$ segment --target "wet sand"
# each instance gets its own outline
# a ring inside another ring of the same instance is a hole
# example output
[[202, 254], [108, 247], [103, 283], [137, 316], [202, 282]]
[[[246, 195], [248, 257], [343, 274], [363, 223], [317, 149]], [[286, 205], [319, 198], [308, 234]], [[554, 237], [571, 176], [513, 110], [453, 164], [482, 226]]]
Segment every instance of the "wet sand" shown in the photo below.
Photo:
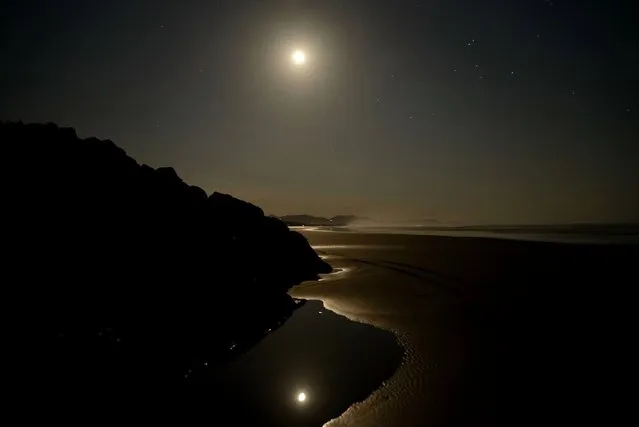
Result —
[[632, 345], [633, 326], [636, 321], [631, 296], [638, 277], [636, 270], [639, 255], [638, 246], [579, 245], [525, 242], [507, 240], [303, 231], [313, 246], [334, 266], [345, 270], [320, 282], [306, 282], [290, 291], [293, 297], [322, 300], [326, 307], [353, 320], [394, 332], [405, 350], [403, 363], [392, 378], [365, 400], [352, 406], [342, 415], [330, 422], [329, 426], [372, 426], [535, 425], [559, 422], [574, 423], [584, 420], [610, 423], [623, 416], [624, 399], [615, 391], [633, 359]]
[[[392, 334], [369, 325], [351, 321], [326, 309], [317, 301], [308, 301], [277, 329], [269, 330], [260, 343], [225, 366], [201, 366], [191, 373], [190, 383], [198, 386], [211, 400], [199, 408], [215, 414], [216, 419], [233, 419], [233, 424], [272, 427], [299, 426], [319, 426], [342, 413], [354, 402], [363, 400], [393, 374], [401, 363], [403, 351]], [[304, 392], [304, 402], [299, 401], [299, 394]]]

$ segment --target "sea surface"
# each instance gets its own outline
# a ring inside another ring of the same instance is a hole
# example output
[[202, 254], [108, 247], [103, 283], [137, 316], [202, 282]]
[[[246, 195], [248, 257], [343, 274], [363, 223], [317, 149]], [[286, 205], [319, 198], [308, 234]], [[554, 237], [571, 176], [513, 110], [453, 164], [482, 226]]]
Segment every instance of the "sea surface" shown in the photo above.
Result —
[[[511, 231], [464, 230], [461, 237], [446, 237], [433, 230], [384, 233], [356, 230], [309, 228], [300, 230], [320, 255], [340, 270], [324, 280], [303, 283], [290, 291], [293, 297], [321, 301], [325, 307], [356, 322], [366, 323], [395, 334], [404, 351], [402, 363], [395, 373], [369, 396], [326, 424], [327, 427], [543, 425], [552, 421], [567, 424], [594, 422], [613, 424], [623, 422], [625, 409], [632, 413], [632, 402], [616, 393], [618, 381], [634, 369], [636, 352], [628, 337], [633, 335], [637, 319], [632, 286], [639, 281], [636, 265], [639, 260], [639, 246], [616, 244], [596, 238], [596, 244], [579, 244], [580, 232], [537, 230], [531, 234], [570, 245], [538, 241]], [[465, 233], [489, 233], [491, 238], [469, 236]], [[499, 239], [494, 236], [510, 235], [514, 238]]]
[[299, 231], [348, 232], [352, 233], [375, 234], [424, 235], [438, 236], [491, 238], [562, 243], [587, 244], [639, 244], [639, 225], [633, 224], [571, 224], [567, 225], [524, 225], [520, 226], [504, 225], [457, 226], [371, 226], [329, 227], [318, 226], [306, 227], [290, 227]]
[[[240, 423], [268, 426], [307, 426], [346, 427], [543, 425], [551, 419], [564, 424], [592, 422], [619, 424], [624, 418], [619, 397], [612, 392], [616, 378], [624, 378], [635, 359], [631, 337], [637, 321], [628, 284], [639, 283], [635, 266], [639, 260], [639, 245], [578, 244], [574, 232], [560, 244], [531, 240], [511, 231], [464, 230], [465, 235], [453, 238], [440, 235], [441, 230], [404, 230], [400, 232], [307, 227], [298, 229], [322, 257], [334, 267], [336, 272], [291, 288], [289, 295], [303, 303], [286, 322], [225, 368], [203, 369], [193, 379], [225, 397], [211, 399], [211, 411]], [[489, 233], [492, 238], [470, 236], [465, 233]], [[518, 238], [493, 238], [513, 234]]]

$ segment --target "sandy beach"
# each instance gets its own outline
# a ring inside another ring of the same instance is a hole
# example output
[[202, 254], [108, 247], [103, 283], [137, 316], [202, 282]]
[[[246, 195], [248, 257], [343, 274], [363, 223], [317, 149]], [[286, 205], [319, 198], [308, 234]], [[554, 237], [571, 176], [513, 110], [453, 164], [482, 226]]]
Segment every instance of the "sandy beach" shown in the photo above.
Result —
[[572, 422], [583, 419], [611, 421], [623, 411], [609, 412], [613, 404], [619, 409], [622, 402], [611, 390], [631, 359], [627, 338], [635, 316], [631, 308], [632, 283], [637, 283], [636, 263], [639, 259], [637, 246], [581, 245], [449, 237], [327, 232], [302, 231], [319, 254], [341, 271], [321, 281], [302, 283], [290, 292], [293, 297], [321, 300], [327, 308], [350, 319], [393, 332], [405, 351], [403, 362], [394, 375], [364, 401], [353, 405], [341, 416], [329, 422], [328, 426], [374, 426], [531, 425], [550, 420]]

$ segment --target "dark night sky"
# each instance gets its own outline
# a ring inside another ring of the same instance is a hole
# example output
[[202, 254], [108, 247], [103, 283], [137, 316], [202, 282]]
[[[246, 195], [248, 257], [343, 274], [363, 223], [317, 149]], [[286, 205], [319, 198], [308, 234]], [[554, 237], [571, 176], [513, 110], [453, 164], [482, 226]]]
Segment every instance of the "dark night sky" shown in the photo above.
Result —
[[[0, 119], [46, 122], [75, 127], [81, 135], [113, 139], [138, 161], [155, 166], [172, 165], [185, 180], [209, 191], [227, 192], [262, 206], [267, 213], [358, 214], [382, 218], [413, 218], [436, 217], [443, 221], [492, 222], [639, 221], [639, 37], [631, 1], [457, 0], [300, 0], [62, 1], [0, 0]], [[291, 65], [290, 55], [295, 47], [305, 49], [309, 61], [302, 68]]]

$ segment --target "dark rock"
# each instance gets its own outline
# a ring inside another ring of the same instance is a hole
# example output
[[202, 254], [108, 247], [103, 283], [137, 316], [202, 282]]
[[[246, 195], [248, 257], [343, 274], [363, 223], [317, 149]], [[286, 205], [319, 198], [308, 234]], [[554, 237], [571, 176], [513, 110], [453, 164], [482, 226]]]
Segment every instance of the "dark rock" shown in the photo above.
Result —
[[261, 220], [264, 216], [263, 210], [262, 209], [247, 202], [235, 198], [229, 195], [217, 192], [214, 192], [209, 198], [209, 204], [210, 208], [215, 210], [218, 215], [232, 223], [239, 224], [246, 222], [248, 224], [252, 224], [252, 222]]
[[49, 124], [0, 123], [0, 150], [3, 159], [2, 174], [4, 269], [5, 298], [22, 320], [14, 325], [17, 336], [32, 337], [21, 349], [27, 354], [46, 354], [48, 361], [36, 375], [39, 381], [126, 382], [133, 376], [143, 382], [183, 378], [184, 366], [195, 360], [226, 361], [230, 341], [244, 350], [262, 338], [263, 332], [282, 323], [297, 306], [286, 292], [291, 286], [330, 271], [330, 266], [320, 259], [302, 235], [292, 232], [277, 218], [264, 216], [263, 209], [225, 194], [215, 193], [208, 197], [203, 189], [184, 183], [172, 167], [155, 169], [138, 163], [112, 142], [92, 138], [79, 140], [74, 130]]
[[189, 187], [189, 191], [191, 195], [191, 199], [192, 198], [196, 201], [202, 203], [207, 199], [207, 195], [205, 191], [199, 187], [192, 185], [190, 186]]

